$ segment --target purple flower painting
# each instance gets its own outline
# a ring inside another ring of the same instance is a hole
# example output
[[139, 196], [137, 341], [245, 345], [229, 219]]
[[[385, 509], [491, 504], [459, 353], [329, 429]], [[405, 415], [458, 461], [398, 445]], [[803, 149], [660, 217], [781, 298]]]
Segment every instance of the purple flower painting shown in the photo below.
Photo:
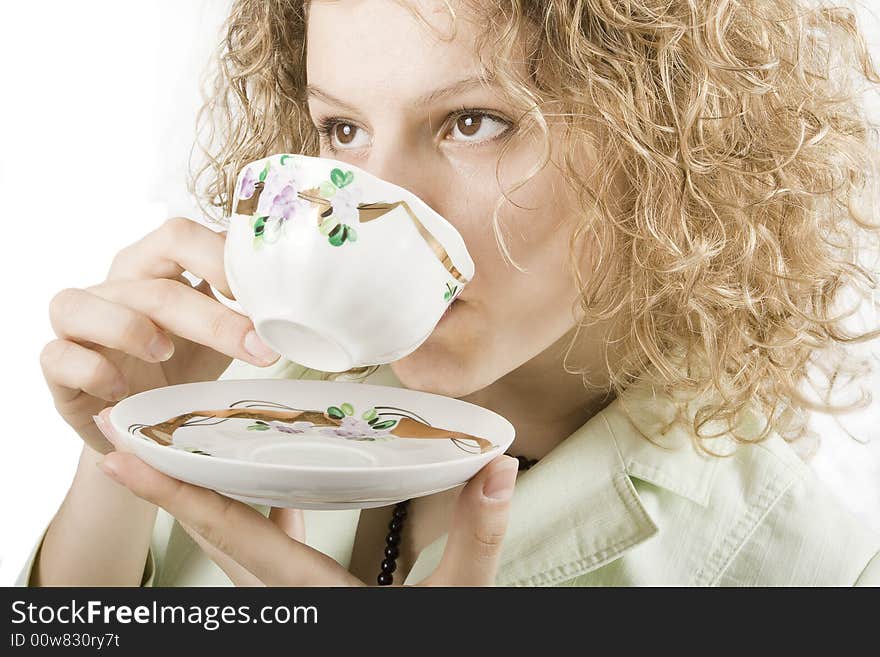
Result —
[[272, 203], [269, 210], [269, 216], [281, 218], [285, 220], [292, 218], [298, 213], [307, 211], [312, 206], [309, 202], [299, 197], [296, 188], [292, 185], [288, 184], [277, 194], [272, 199]]
[[341, 419], [341, 426], [330, 428], [323, 428], [319, 430], [321, 434], [350, 439], [373, 439], [386, 436], [390, 433], [390, 429], [378, 430], [374, 429], [368, 422], [354, 417], [347, 416]]
[[239, 198], [246, 199], [252, 197], [255, 191], [255, 186], [257, 179], [256, 175], [254, 174], [253, 167], [250, 167], [246, 169], [241, 181], [239, 192]]

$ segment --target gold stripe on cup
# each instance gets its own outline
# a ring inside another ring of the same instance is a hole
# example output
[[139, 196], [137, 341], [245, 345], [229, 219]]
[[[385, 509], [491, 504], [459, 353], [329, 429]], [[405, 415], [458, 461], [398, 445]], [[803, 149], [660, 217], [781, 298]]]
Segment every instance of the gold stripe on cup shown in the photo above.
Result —
[[[451, 257], [439, 241], [422, 223], [406, 201], [399, 201], [394, 203], [382, 202], [361, 204], [357, 206], [360, 223], [366, 223], [379, 218], [399, 207], [403, 207], [406, 212], [423, 238], [437, 257], [441, 264], [450, 274], [454, 278], [463, 285], [469, 282], [453, 264]], [[323, 213], [332, 206], [328, 200], [321, 196], [317, 187], [297, 193], [299, 197], [318, 205], [320, 209], [317, 218], [319, 225], [323, 220]]]
[[[394, 203], [383, 202], [363, 204], [358, 204], [359, 222], [365, 223], [379, 218], [399, 207], [403, 207], [419, 232], [439, 260], [441, 264], [450, 274], [453, 278], [463, 285], [469, 282], [453, 264], [451, 257], [436, 237], [426, 228], [406, 201], [399, 201]], [[264, 182], [256, 182], [253, 194], [248, 199], [237, 199], [235, 213], [240, 215], [251, 216], [256, 212], [260, 198], [265, 186]], [[297, 193], [299, 197], [320, 207], [317, 217], [318, 226], [322, 222], [324, 213], [331, 208], [330, 201], [321, 196], [317, 187]]]
[[263, 191], [265, 183], [261, 181], [254, 184], [255, 188], [253, 194], [248, 199], [238, 199], [236, 206], [235, 213], [238, 214], [249, 216], [253, 215], [257, 210], [259, 198]]

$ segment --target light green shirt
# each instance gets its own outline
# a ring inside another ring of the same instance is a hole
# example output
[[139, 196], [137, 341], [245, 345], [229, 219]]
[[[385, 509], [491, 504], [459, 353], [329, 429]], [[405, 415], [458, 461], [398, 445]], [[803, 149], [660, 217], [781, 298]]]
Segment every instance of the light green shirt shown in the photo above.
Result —
[[[500, 586], [633, 586], [642, 585], [823, 586], [880, 585], [880, 537], [855, 519], [778, 434], [758, 444], [742, 446], [729, 458], [702, 456], [691, 446], [690, 418], [679, 417], [671, 400], [635, 384], [588, 421], [531, 468], [518, 476], [496, 582]], [[144, 575], [144, 586], [231, 586], [225, 573], [196, 545], [172, 516], [159, 509]], [[305, 511], [305, 542], [349, 567], [360, 510]], [[320, 373], [283, 360], [268, 368], [257, 368], [235, 360], [221, 378], [320, 378]], [[432, 572], [439, 562], [445, 543], [445, 534], [422, 550], [403, 584], [416, 584]], [[402, 387], [390, 367], [385, 365], [363, 382]], [[15, 584], [26, 584], [41, 537]], [[712, 440], [712, 450], [721, 451], [731, 440], [724, 436]], [[254, 506], [266, 515], [269, 508]]]

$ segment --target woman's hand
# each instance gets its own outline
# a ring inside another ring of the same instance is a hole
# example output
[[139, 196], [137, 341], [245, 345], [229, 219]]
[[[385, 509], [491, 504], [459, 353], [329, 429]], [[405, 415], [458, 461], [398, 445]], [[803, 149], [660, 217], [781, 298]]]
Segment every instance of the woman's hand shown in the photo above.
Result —
[[[226, 296], [232, 296], [225, 277], [223, 255], [225, 236], [188, 219], [175, 217], [116, 255], [105, 282], [85, 289], [69, 288], [57, 293], [50, 304], [50, 319], [57, 338], [45, 345], [40, 358], [43, 372], [60, 414], [94, 450], [105, 453], [112, 448], [93, 423], [92, 417], [111, 403], [137, 392], [179, 383], [216, 379], [234, 357], [264, 367], [279, 358], [257, 337], [250, 319], [225, 307], [211, 295], [209, 283]], [[181, 275], [185, 270], [204, 280], [195, 288]]]
[[[105, 456], [100, 466], [105, 473], [140, 497], [162, 507], [176, 519], [237, 586], [362, 586], [366, 585], [329, 556], [305, 545], [301, 510], [272, 508], [268, 519], [251, 507], [207, 489], [181, 482], [152, 468], [131, 453], [113, 452]], [[502, 455], [487, 464], [465, 485], [456, 501], [444, 554], [438, 568], [419, 584], [431, 586], [494, 586], [518, 465], [517, 459]], [[116, 440], [105, 410], [96, 421], [109, 440]]]

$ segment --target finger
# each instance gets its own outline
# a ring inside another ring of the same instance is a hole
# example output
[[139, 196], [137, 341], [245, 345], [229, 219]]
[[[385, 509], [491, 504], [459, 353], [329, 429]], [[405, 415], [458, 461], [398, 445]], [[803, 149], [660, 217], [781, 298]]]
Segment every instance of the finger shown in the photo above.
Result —
[[128, 385], [121, 371], [104, 355], [68, 340], [54, 340], [45, 345], [40, 355], [40, 361], [44, 376], [56, 401], [65, 402], [74, 399], [81, 391], [94, 397], [112, 402], [124, 398], [128, 393]]
[[305, 542], [305, 525], [302, 510], [298, 509], [271, 507], [268, 518], [290, 537], [301, 542]]
[[147, 316], [162, 329], [180, 337], [201, 344], [226, 355], [261, 366], [269, 365], [278, 359], [279, 355], [261, 341], [254, 330], [250, 319], [229, 309], [186, 284], [166, 279], [107, 282], [87, 290], [109, 301], [125, 305]]
[[[181, 523], [181, 526], [206, 554], [211, 559], [224, 571], [235, 586], [265, 586], [262, 582], [239, 564], [210, 544], [189, 526]], [[109, 421], [109, 407], [102, 411], [99, 415], [93, 416], [96, 425], [104, 435], [115, 447], [118, 441], [115, 435], [115, 431]]]
[[[227, 575], [234, 585], [241, 587], [252, 587], [265, 586], [265, 584], [241, 565], [206, 541], [203, 537], [190, 527], [186, 525], [181, 525], [201, 548]], [[301, 509], [286, 509], [271, 507], [268, 518], [283, 530], [287, 535], [296, 540], [304, 541], [304, 526]]]
[[209, 282], [222, 293], [231, 297], [232, 293], [227, 283], [224, 266], [225, 233], [218, 233], [195, 221], [181, 217], [167, 219], [161, 226], [133, 244], [121, 250], [112, 263], [108, 280], [168, 278], [177, 280], [185, 270]]
[[196, 542], [206, 555], [220, 567], [226, 574], [234, 585], [238, 587], [260, 587], [265, 585], [262, 581], [230, 557], [209, 543], [197, 532], [191, 527], [182, 523], [180, 524], [190, 537]]
[[504, 535], [506, 531], [510, 506], [518, 468], [518, 460], [503, 454], [487, 464], [462, 490], [456, 502], [444, 554], [438, 567], [426, 583], [434, 585], [457, 586], [489, 586], [494, 585]]
[[[265, 586], [265, 584], [241, 565], [206, 541], [203, 537], [190, 527], [182, 524], [183, 528], [200, 547], [227, 575], [236, 587], [252, 587]], [[283, 509], [272, 507], [270, 511], [269, 518], [292, 538], [302, 541], [304, 540], [304, 527], [301, 510], [295, 509]]]
[[277, 526], [253, 508], [209, 490], [174, 479], [152, 468], [130, 453], [115, 452], [107, 455], [101, 463], [102, 469], [118, 482], [126, 486], [138, 496], [162, 507], [182, 523], [188, 525], [211, 545], [234, 560], [268, 586], [354, 586], [363, 584], [330, 557], [296, 540], [292, 540]]
[[114, 428], [111, 423], [109, 417], [112, 407], [108, 407], [100, 411], [99, 415], [94, 415], [92, 418], [96, 426], [104, 436], [115, 448], [119, 448], [119, 439]]
[[112, 302], [83, 289], [69, 288], [57, 293], [50, 303], [50, 320], [54, 331], [59, 338], [74, 341], [95, 343], [117, 350], [149, 362], [161, 362], [170, 358], [174, 350], [174, 346], [170, 338], [145, 315], [127, 306]]

